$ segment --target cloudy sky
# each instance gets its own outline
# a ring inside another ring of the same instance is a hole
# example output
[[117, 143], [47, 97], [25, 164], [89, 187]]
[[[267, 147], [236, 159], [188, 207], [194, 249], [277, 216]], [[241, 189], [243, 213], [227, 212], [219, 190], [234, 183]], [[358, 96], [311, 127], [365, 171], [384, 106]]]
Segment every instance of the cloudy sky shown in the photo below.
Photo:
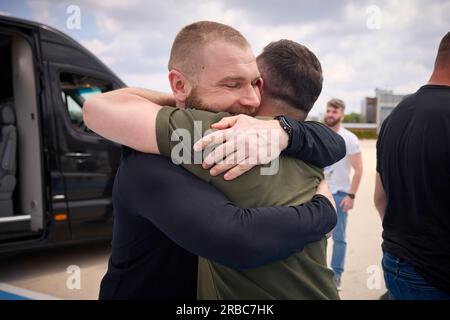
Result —
[[[324, 111], [326, 101], [332, 97], [339, 97], [345, 100], [350, 110], [359, 112], [361, 100], [366, 96], [373, 96], [375, 88], [391, 89], [396, 93], [411, 93], [428, 80], [433, 64], [438, 43], [445, 33], [450, 31], [450, 0], [421, 1], [405, 0], [342, 1], [252, 0], [160, 0], [102, 0], [90, 1], [0, 0], [0, 13], [43, 22], [57, 28], [73, 37], [98, 56], [129, 85], [168, 91], [167, 68], [168, 56], [173, 39], [179, 29], [185, 25], [198, 20], [212, 20], [229, 24], [241, 31], [248, 39], [257, 55], [268, 42], [284, 38], [294, 40], [307, 46], [314, 51], [321, 61], [324, 73], [324, 90], [311, 113], [316, 115]], [[73, 17], [73, 5], [80, 9], [79, 27]]]

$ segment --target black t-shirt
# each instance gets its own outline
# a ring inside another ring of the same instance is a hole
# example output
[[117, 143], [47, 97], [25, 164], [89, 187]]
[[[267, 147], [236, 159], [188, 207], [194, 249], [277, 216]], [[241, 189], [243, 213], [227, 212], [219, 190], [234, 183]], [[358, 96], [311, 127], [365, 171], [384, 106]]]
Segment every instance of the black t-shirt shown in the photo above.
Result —
[[450, 293], [450, 86], [425, 85], [415, 93], [405, 98], [393, 111], [383, 124], [380, 133], [377, 144], [377, 166], [387, 198], [387, 205], [383, 222], [383, 251], [388, 252], [408, 262], [434, 287]]

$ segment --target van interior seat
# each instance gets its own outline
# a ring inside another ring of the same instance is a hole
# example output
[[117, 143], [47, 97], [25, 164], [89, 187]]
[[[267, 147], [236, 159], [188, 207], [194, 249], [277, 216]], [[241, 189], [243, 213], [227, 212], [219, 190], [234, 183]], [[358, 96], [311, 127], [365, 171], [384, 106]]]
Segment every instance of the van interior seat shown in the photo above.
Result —
[[6, 217], [13, 216], [13, 202], [12, 197], [16, 184], [16, 172], [17, 150], [17, 132], [14, 106], [12, 100], [8, 100], [0, 102], [0, 217]]

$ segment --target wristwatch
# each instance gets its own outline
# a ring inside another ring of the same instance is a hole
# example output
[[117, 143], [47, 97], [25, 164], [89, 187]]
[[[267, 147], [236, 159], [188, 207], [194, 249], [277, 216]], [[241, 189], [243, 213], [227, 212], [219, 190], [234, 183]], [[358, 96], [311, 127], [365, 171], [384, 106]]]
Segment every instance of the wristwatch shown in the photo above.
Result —
[[293, 128], [292, 127], [289, 123], [284, 115], [279, 115], [274, 118], [274, 119], [278, 120], [283, 130], [287, 133], [288, 137], [288, 144], [286, 148], [287, 150], [291, 145], [293, 132]]
[[355, 194], [351, 193], [347, 193], [347, 197], [348, 195], [351, 199], [355, 199]]

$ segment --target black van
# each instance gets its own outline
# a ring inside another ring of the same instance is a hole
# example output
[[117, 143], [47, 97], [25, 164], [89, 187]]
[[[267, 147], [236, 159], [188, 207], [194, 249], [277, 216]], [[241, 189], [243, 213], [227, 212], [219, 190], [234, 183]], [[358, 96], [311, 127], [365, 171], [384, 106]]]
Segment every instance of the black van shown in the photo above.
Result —
[[112, 238], [112, 205], [111, 196], [114, 177], [120, 159], [121, 147], [93, 133], [84, 125], [82, 117], [82, 104], [89, 96], [125, 86], [123, 82], [95, 56], [70, 37], [48, 26], [16, 18], [0, 16], [0, 253], [11, 252], [43, 246], [80, 241], [88, 241]]

